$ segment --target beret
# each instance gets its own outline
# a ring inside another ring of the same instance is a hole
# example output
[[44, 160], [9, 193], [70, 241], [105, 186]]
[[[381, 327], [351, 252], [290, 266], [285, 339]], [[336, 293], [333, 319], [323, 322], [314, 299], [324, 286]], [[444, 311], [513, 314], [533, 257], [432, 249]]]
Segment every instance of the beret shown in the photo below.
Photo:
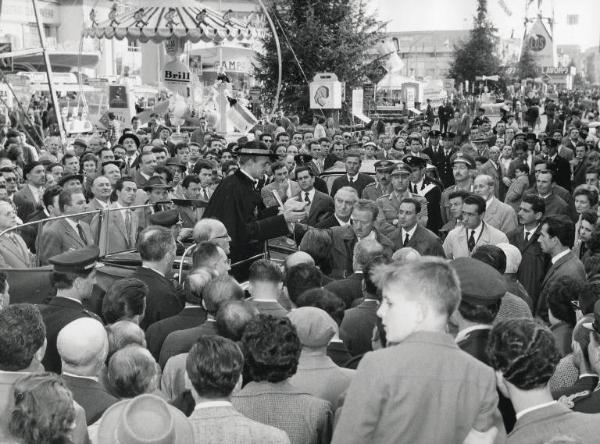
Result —
[[338, 327], [334, 320], [323, 310], [315, 307], [303, 307], [292, 310], [287, 316], [295, 327], [299, 338], [303, 346], [312, 347], [323, 347], [327, 346], [331, 339], [338, 331]]
[[453, 260], [450, 264], [457, 274], [459, 278], [462, 297], [463, 300], [474, 305], [490, 305], [496, 303], [503, 297], [507, 290], [506, 284], [504, 278], [497, 270], [481, 261], [468, 257], [464, 257]]

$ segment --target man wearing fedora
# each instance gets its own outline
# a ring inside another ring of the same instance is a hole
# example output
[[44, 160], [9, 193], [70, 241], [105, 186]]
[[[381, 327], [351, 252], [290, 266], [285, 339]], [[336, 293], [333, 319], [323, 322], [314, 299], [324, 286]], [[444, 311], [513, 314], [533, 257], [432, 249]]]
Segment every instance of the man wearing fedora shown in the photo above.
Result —
[[265, 144], [260, 142], [249, 142], [237, 150], [239, 158], [240, 168], [234, 174], [223, 179], [215, 191], [207, 206], [204, 216], [218, 219], [224, 224], [231, 239], [231, 258], [233, 262], [240, 261], [261, 253], [263, 249], [263, 244], [265, 240], [288, 234], [289, 230], [288, 224], [301, 221], [305, 216], [305, 210], [293, 211], [288, 209], [281, 211], [279, 207], [265, 208], [257, 186], [259, 181], [263, 176], [267, 163], [276, 159], [277, 155], [268, 150]]
[[18, 191], [13, 195], [13, 201], [16, 207], [18, 217], [22, 220], [27, 220], [27, 217], [36, 210], [43, 207], [42, 201], [43, 191], [43, 187], [45, 183], [45, 170], [44, 166], [40, 161], [28, 163], [23, 169], [23, 176], [26, 180], [26, 184]]
[[125, 162], [124, 167], [127, 175], [132, 175], [138, 171], [139, 167], [140, 159], [139, 155], [140, 141], [136, 135], [132, 133], [125, 133], [118, 139], [118, 144], [123, 146], [126, 152]]

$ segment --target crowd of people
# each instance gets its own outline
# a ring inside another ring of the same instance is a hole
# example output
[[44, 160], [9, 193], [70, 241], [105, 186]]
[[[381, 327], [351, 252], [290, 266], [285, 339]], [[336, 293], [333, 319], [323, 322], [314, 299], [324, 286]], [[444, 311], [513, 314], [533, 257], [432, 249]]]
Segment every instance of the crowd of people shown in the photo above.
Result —
[[[485, 107], [460, 116], [460, 133], [444, 118], [461, 112], [461, 104], [444, 103], [440, 120], [401, 121], [356, 132], [335, 130], [320, 116], [306, 132], [281, 117], [261, 124], [250, 134], [230, 143], [200, 119], [194, 131], [175, 133], [155, 114], [146, 125], [135, 118], [114, 143], [99, 135], [64, 146], [59, 137], [47, 136], [40, 148], [28, 144], [24, 134], [6, 124], [0, 154], [0, 312], [0, 442], [14, 443], [412, 443], [597, 443], [600, 435], [600, 257], [599, 196], [600, 157], [598, 105], [573, 93], [540, 103], [543, 120], [518, 119], [510, 102], [499, 117], [488, 116]], [[50, 270], [51, 298], [40, 303], [10, 284], [12, 269], [36, 271], [39, 264]], [[109, 254], [133, 251], [139, 255], [139, 265], [108, 280], [101, 259]], [[265, 255], [266, 242], [276, 238], [286, 246], [285, 256]]]

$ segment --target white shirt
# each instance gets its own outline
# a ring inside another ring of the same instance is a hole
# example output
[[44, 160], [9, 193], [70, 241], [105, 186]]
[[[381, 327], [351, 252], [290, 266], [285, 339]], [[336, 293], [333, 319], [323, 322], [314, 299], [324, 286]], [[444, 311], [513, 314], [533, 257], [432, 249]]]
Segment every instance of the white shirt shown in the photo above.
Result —
[[530, 407], [522, 410], [516, 413], [516, 419], [518, 420], [524, 415], [533, 411], [547, 407], [557, 403], [559, 401], [551, 401], [549, 402]]
[[64, 220], [78, 233], [79, 233], [78, 228], [78, 223], [72, 220], [72, 219], [68, 217]]
[[106, 209], [108, 206], [108, 202], [106, 202], [106, 203], [101, 200], [97, 198], [94, 199], [94, 200], [99, 203], [102, 209]]
[[561, 258], [567, 255], [572, 250], [568, 249], [552, 257], [551, 260], [552, 264], [554, 264]]
[[483, 228], [483, 224], [481, 222], [475, 229], [467, 228], [467, 239], [469, 239], [471, 235], [471, 232], [474, 231], [474, 236], [476, 243], [481, 233]]
[[[315, 188], [313, 188], [309, 191], [308, 191], [308, 196], [311, 204], [313, 203], [315, 194]], [[301, 201], [305, 202], [306, 200], [306, 194], [307, 192], [303, 191], [301, 191]]]
[[537, 226], [530, 230], [527, 230], [524, 226], [523, 233], [524, 238], [525, 238], [527, 233], [529, 233], [529, 239], [531, 239], [531, 238], [538, 228], [539, 227], [539, 223]]
[[477, 324], [479, 325], [474, 325], [466, 328], [458, 332], [455, 338], [455, 342], [458, 343], [462, 341], [472, 332], [478, 330], [491, 330], [492, 326], [491, 325], [481, 324]]
[[351, 176], [347, 174], [347, 178], [350, 183], [351, 183], [355, 182], [358, 178], [358, 174], [354, 176]]
[[366, 240], [364, 239], [372, 240], [376, 241], [377, 240], [375, 231], [372, 230], [370, 233], [361, 239], [359, 240]]
[[417, 224], [415, 224], [411, 230], [407, 231], [403, 228], [401, 230], [401, 240], [403, 243], [405, 239], [407, 234], [408, 234], [409, 240], [412, 239], [412, 238], [417, 227]]
[[114, 204], [116, 208], [121, 209], [125, 209], [126, 211], [118, 211], [118, 212], [121, 216], [122, 217], [124, 222], [126, 222], [126, 215], [127, 211], [128, 211], [132, 211], [123, 206], [117, 201], [116, 200]]
[[34, 187], [33, 185], [29, 184], [27, 184], [31, 191], [33, 195], [36, 202], [37, 203], [39, 203], [41, 199], [43, 192], [41, 187]]
[[347, 221], [343, 221], [336, 216], [338, 215], [334, 215], [335, 218], [338, 222], [340, 226], [347, 226], [351, 225], [350, 219]]

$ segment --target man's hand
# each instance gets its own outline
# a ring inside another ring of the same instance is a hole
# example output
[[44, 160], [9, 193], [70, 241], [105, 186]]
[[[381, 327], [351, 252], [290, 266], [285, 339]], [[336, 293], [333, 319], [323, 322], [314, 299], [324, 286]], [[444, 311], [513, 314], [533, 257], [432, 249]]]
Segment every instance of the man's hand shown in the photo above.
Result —
[[282, 213], [287, 223], [296, 223], [302, 221], [306, 216], [306, 212], [304, 211], [294, 211], [286, 210], [282, 212]]
[[511, 185], [511, 179], [508, 177], [503, 177], [502, 180], [504, 184], [508, 187]]

